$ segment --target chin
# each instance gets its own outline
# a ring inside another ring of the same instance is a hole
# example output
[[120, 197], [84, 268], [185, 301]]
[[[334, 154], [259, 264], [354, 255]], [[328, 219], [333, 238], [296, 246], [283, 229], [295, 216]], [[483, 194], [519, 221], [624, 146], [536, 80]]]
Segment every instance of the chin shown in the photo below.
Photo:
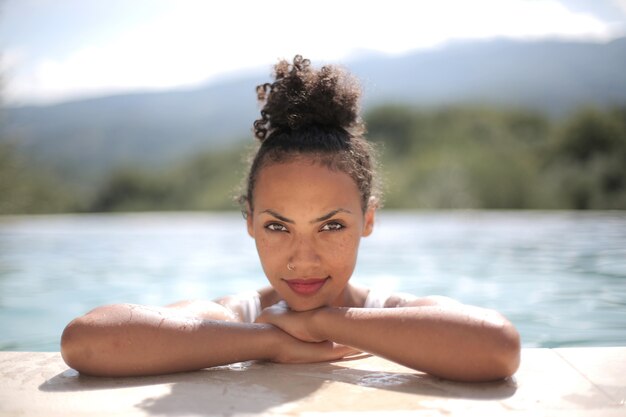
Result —
[[302, 312], [314, 310], [319, 308], [328, 306], [330, 303], [322, 302], [318, 301], [316, 302], [312, 300], [296, 300], [296, 302], [290, 302], [285, 300], [290, 310], [297, 312]]

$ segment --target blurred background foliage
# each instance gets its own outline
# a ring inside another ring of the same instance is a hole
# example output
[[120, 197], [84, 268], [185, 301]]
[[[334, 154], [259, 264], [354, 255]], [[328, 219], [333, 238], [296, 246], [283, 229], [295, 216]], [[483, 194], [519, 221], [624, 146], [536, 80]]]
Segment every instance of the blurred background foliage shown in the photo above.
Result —
[[502, 110], [484, 107], [458, 107], [428, 111], [422, 111], [401, 107], [380, 107], [367, 114], [367, 118], [371, 139], [382, 144], [384, 150], [385, 174], [387, 181], [387, 208], [419, 208], [546, 209], [626, 209], [626, 113], [622, 107], [600, 110], [596, 108], [583, 108], [566, 117], [554, 120], [534, 111], [524, 110]]
[[43, 169], [39, 169], [24, 158], [11, 143], [0, 143], [0, 214], [16, 214], [27, 213], [31, 214], [46, 213], [53, 213], [78, 210], [79, 205], [77, 198], [52, 174]]
[[112, 211], [188, 210], [227, 210], [235, 208], [235, 202], [238, 185], [243, 174], [243, 149], [238, 148], [215, 152], [208, 151], [202, 152], [171, 167], [161, 170], [144, 170], [128, 167], [114, 171], [104, 182], [90, 200], [86, 201], [85, 207], [87, 211], [105, 212]]
[[[385, 105], [372, 108], [364, 114], [368, 129], [368, 138], [379, 147], [387, 209], [626, 209], [626, 107], [586, 107], [557, 118], [532, 110], [469, 105], [431, 108], [402, 105]], [[129, 164], [115, 168], [99, 181], [80, 186], [80, 178], [68, 181], [17, 150], [9, 137], [0, 142], [0, 214], [174, 210], [238, 210], [234, 200], [247, 167], [246, 160], [251, 151], [247, 141], [237, 141], [229, 147], [197, 151], [173, 164], [153, 164], [149, 167]]]

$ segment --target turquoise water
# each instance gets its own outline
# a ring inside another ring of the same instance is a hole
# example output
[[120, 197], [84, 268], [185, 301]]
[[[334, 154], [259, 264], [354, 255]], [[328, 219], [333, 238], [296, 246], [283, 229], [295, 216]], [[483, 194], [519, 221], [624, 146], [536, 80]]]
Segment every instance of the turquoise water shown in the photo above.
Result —
[[[436, 294], [450, 296], [463, 302], [497, 309], [509, 317], [521, 332], [524, 346], [533, 347], [626, 345], [626, 213], [622, 212], [395, 212], [383, 212], [379, 216], [374, 235], [363, 240], [354, 281], [365, 285], [379, 286], [421, 295]], [[210, 298], [261, 287], [265, 284], [252, 240], [247, 236], [241, 215], [233, 213], [198, 214], [173, 213], [165, 214], [91, 215], [0, 217], [0, 350], [56, 351], [63, 326], [74, 317], [100, 304], [126, 302], [160, 305], [187, 298]]]

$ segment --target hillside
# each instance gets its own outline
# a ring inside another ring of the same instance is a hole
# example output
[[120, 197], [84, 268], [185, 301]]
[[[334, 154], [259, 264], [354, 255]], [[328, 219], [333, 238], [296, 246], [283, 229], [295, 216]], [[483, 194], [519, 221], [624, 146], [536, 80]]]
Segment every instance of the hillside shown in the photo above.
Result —
[[519, 42], [502, 40], [453, 44], [445, 48], [429, 52], [417, 53], [393, 59], [381, 59], [354, 63], [349, 67], [368, 84], [371, 105], [383, 101], [400, 101], [430, 106], [461, 103], [474, 103], [497, 104], [535, 109], [552, 116], [561, 116], [585, 104], [605, 105], [626, 103], [626, 37], [606, 44], [559, 42]]
[[[86, 183], [97, 181], [114, 167], [162, 165], [208, 148], [221, 149], [249, 138], [251, 125], [258, 113], [253, 90], [257, 83], [268, 81], [267, 72], [191, 90], [117, 95], [44, 106], [28, 106], [5, 109], [4, 131], [0, 139], [13, 142], [28, 156], [53, 169], [67, 180]], [[345, 64], [362, 80], [365, 92], [364, 106], [366, 110], [383, 103], [403, 103], [422, 106], [437, 106], [461, 103], [479, 103], [531, 108], [555, 117], [562, 116], [583, 105], [592, 104], [603, 106], [626, 103], [626, 37], [604, 44], [550, 41], [534, 42], [495, 41], [452, 44], [440, 49], [418, 52], [399, 57], [369, 56]]]

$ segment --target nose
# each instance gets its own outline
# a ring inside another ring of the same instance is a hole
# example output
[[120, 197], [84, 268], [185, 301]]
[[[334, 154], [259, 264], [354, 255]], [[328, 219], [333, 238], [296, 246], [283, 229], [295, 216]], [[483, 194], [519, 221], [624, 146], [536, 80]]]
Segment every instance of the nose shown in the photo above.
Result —
[[294, 242], [289, 261], [300, 273], [306, 273], [306, 271], [314, 269], [319, 265], [321, 260], [319, 252], [313, 239], [305, 236], [299, 236]]

